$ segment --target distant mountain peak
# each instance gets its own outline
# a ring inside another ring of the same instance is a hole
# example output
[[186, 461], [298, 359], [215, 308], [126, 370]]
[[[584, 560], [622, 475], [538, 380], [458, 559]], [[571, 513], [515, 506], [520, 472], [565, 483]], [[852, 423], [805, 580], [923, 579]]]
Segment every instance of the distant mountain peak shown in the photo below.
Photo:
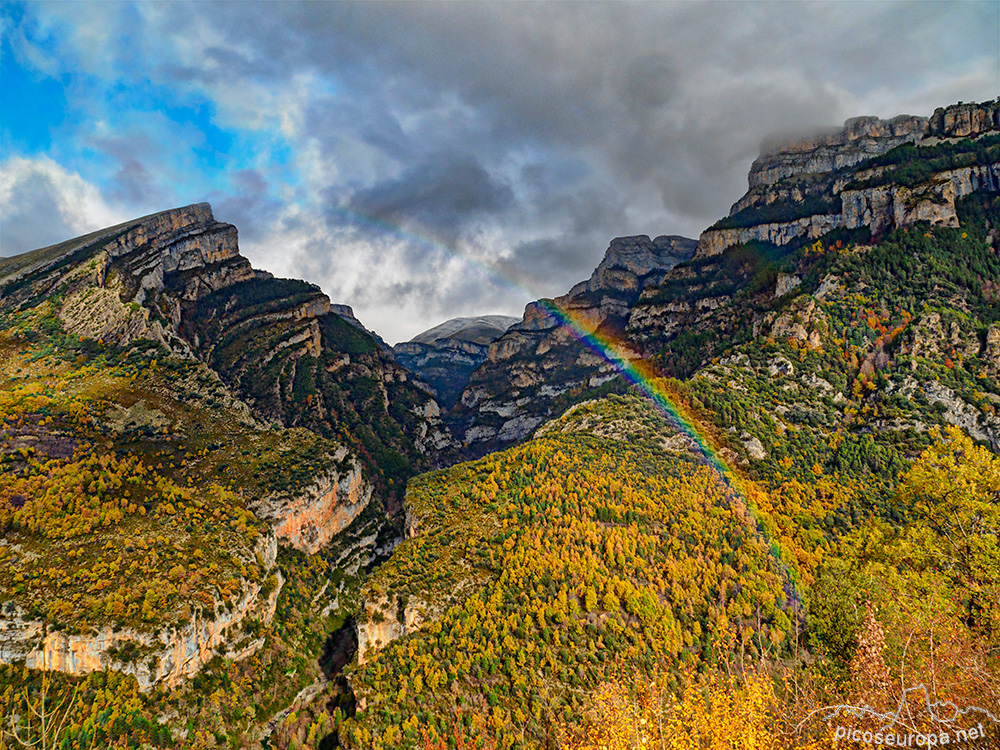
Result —
[[519, 322], [519, 318], [503, 315], [485, 315], [450, 319], [419, 334], [409, 341], [397, 344], [394, 349], [398, 361], [417, 375], [432, 388], [442, 404], [451, 405], [465, 386], [473, 370], [485, 361], [490, 344], [499, 338], [513, 325]]
[[446, 321], [413, 337], [408, 343], [434, 344], [437, 340], [446, 339], [465, 341], [477, 344], [488, 344], [497, 338], [519, 319], [513, 316], [501, 315], [483, 315], [470, 317], [457, 317]]

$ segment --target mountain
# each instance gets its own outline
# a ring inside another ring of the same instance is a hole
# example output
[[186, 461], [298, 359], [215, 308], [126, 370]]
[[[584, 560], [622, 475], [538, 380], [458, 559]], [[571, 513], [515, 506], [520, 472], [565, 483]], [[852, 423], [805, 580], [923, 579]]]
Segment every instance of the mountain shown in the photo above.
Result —
[[433, 389], [440, 404], [446, 407], [452, 405], [467, 384], [470, 373], [486, 360], [489, 346], [519, 319], [510, 316], [494, 315], [450, 319], [416, 336], [408, 342], [399, 343], [393, 348], [397, 361], [416, 375]]
[[[207, 203], [164, 212], [0, 262], [0, 729], [52, 746], [386, 748], [672, 746], [833, 748], [838, 743], [828, 707], [861, 706], [891, 714], [915, 680], [961, 711], [944, 727], [928, 712], [912, 729], [970, 736], [969, 747], [995, 747], [1000, 644], [1000, 538], [1000, 218], [998, 102], [944, 107], [929, 118], [861, 119], [821, 138], [769, 145], [752, 167], [747, 195], [699, 239], [637, 236], [614, 239], [592, 276], [559, 298], [529, 303], [522, 320], [452, 320], [407, 343], [443, 352], [464, 342], [487, 350], [454, 404], [443, 407], [391, 349], [315, 286], [257, 271], [238, 252], [236, 228], [215, 221]], [[441, 377], [457, 384], [466, 376], [441, 356]], [[851, 726], [877, 733], [881, 726], [855, 711]]]
[[311, 555], [336, 544], [340, 572], [363, 570], [393, 535], [403, 486], [442, 438], [436, 404], [370, 333], [332, 313], [329, 299], [313, 285], [256, 272], [238, 251], [236, 227], [215, 221], [206, 203], [152, 215], [35, 252], [0, 260], [0, 326], [3, 350], [2, 456], [5, 487], [0, 493], [5, 624], [0, 658], [80, 674], [110, 667], [135, 676], [143, 689], [192, 677], [219, 651], [247, 657], [264, 646], [259, 628], [272, 624], [286, 575], [277, 562], [279, 543]]
[[[481, 737], [486, 746], [502, 747], [511, 737], [538, 748], [555, 738], [571, 747], [722, 743], [718, 746], [835, 747], [834, 727], [814, 718], [823, 706], [868, 705], [891, 715], [910, 681], [936, 680], [935, 699], [963, 707], [989, 702], [1000, 666], [993, 651], [1000, 631], [996, 614], [1000, 467], [1000, 194], [992, 182], [968, 180], [954, 172], [994, 174], [1000, 157], [992, 129], [976, 138], [915, 146], [903, 143], [836, 169], [844, 185], [876, 178], [888, 194], [910, 190], [912, 210], [937, 195], [943, 219], [929, 221], [879, 203], [866, 224], [774, 242], [752, 239], [691, 257], [643, 288], [618, 328], [573, 312], [571, 295], [538, 305], [490, 348], [525, 341], [521, 356], [491, 357], [473, 376], [467, 394], [496, 382], [490, 407], [516, 405], [528, 384], [550, 391], [579, 380], [584, 356], [630, 374], [628, 395], [564, 392], [578, 402], [520, 444], [415, 480], [407, 496], [407, 538], [364, 584], [358, 626], [361, 659], [346, 670], [360, 708], [339, 733], [348, 747], [416, 745], [422, 726], [433, 743]], [[943, 110], [931, 120], [989, 122], [997, 103]], [[558, 359], [538, 343], [563, 335]], [[985, 720], [984, 748], [995, 744], [996, 725]], [[858, 714], [856, 725], [875, 732], [881, 725]], [[782, 680], [796, 682], [796, 692], [781, 693]], [[540, 394], [517, 408], [536, 409]]]
[[[553, 315], [547, 301], [529, 304], [522, 321], [491, 345], [486, 362], [472, 374], [458, 402], [444, 415], [465, 455], [476, 456], [520, 440], [572, 403], [616, 387], [616, 369], [560, 319], [566, 315], [592, 334], [614, 338], [635, 358], [652, 360], [665, 373], [685, 377], [710, 360], [709, 353], [752, 330], [753, 315], [732, 293], [741, 288], [780, 298], [802, 283], [802, 274], [781, 271], [782, 258], [804, 245], [835, 232], [880, 237], [893, 229], [923, 221], [939, 226], [958, 226], [956, 201], [974, 192], [1000, 190], [1000, 102], [944, 107], [929, 118], [902, 116], [889, 121], [867, 118], [849, 119], [841, 132], [770, 147], [752, 165], [748, 179], [751, 188], [726, 217], [704, 232], [696, 244], [682, 238], [622, 238], [614, 241], [591, 279], [551, 302], [562, 313]], [[736, 251], [712, 261], [731, 247]]]
[[[616, 375], [614, 368], [600, 356], [586, 349], [548, 308], [549, 301], [530, 302], [523, 317], [490, 345], [484, 362], [472, 374], [460, 397], [444, 417], [461, 446], [460, 455], [477, 456], [525, 438], [543, 422], [557, 414], [575, 400], [587, 398]], [[550, 302], [595, 331], [616, 334], [626, 326], [631, 308], [648, 286], [659, 284], [674, 266], [692, 257], [697, 244], [694, 240], [676, 236], [649, 237], [644, 235], [614, 239], [589, 280], [576, 284], [567, 294]]]
[[519, 319], [510, 316], [497, 315], [485, 315], [485, 316], [453, 318], [430, 329], [412, 338], [408, 343], [418, 343], [430, 345], [444, 341], [461, 341], [483, 345], [491, 343]]

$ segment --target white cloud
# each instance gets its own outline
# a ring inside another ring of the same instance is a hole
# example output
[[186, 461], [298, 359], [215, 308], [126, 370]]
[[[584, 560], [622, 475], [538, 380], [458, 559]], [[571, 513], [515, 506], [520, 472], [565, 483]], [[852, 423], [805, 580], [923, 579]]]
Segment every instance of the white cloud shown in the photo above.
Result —
[[51, 159], [45, 156], [34, 158], [14, 157], [6, 161], [0, 172], [0, 254], [7, 256], [42, 247], [128, 220], [130, 216], [120, 208], [110, 205], [101, 194], [97, 187], [83, 179], [79, 174], [69, 171]]

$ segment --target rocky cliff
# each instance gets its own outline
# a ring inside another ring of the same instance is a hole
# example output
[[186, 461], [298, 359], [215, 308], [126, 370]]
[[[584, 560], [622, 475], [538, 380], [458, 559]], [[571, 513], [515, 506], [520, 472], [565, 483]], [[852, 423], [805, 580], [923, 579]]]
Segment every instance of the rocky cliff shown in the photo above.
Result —
[[249, 262], [239, 254], [236, 227], [215, 221], [209, 204], [204, 203], [158, 213], [80, 238], [9, 259], [0, 264], [0, 282], [6, 294], [22, 302], [50, 294], [58, 282], [71, 285], [59, 314], [68, 331], [77, 335], [126, 345], [141, 339], [154, 339], [182, 352], [187, 346], [176, 337], [182, 304], [197, 299], [210, 292], [254, 277]]
[[[3, 261], [0, 265], [0, 283], [10, 301], [21, 304], [53, 294], [58, 284], [68, 285], [59, 315], [69, 333], [125, 346], [145, 338], [162, 343], [178, 356], [196, 357], [210, 366], [263, 419], [291, 427], [302, 426], [332, 437], [347, 434], [367, 471], [374, 475], [384, 492], [389, 483], [384, 471], [391, 453], [409, 467], [449, 438], [436, 419], [432, 396], [410, 381], [408, 372], [394, 361], [392, 350], [359, 323], [348, 306], [333, 305], [317, 286], [301, 281], [274, 278], [269, 272], [255, 271], [239, 252], [236, 227], [215, 221], [210, 205], [203, 203], [155, 214], [71, 241]], [[381, 427], [358, 438], [359, 428], [374, 419]]]
[[[912, 187], [894, 184], [861, 189], [844, 189], [840, 194], [843, 206], [838, 225], [850, 229], [867, 227], [874, 233], [880, 234], [894, 228], [910, 226], [920, 221], [935, 225], [958, 227], [956, 200], [977, 191], [997, 191], [1000, 187], [1000, 162], [933, 173], [927, 181]], [[864, 174], [859, 174], [857, 179], [864, 180]]]
[[574, 286], [569, 293], [550, 302], [529, 302], [522, 318], [489, 346], [485, 362], [473, 373], [466, 388], [446, 417], [462, 445], [462, 455], [477, 455], [528, 437], [535, 428], [591, 389], [598, 388], [617, 376], [612, 366], [584, 344], [552, 312], [552, 304], [588, 330], [610, 332], [623, 331], [634, 303], [647, 287], [661, 283], [671, 268], [691, 257], [697, 242], [679, 236], [661, 236], [651, 239], [645, 235], [614, 239], [590, 279]]
[[763, 145], [761, 155], [752, 163], [748, 178], [750, 188], [773, 184], [793, 176], [806, 173], [811, 174], [829, 172], [853, 166], [871, 157], [879, 155], [904, 143], [920, 141], [928, 132], [928, 118], [902, 115], [888, 120], [881, 120], [875, 117], [858, 117], [847, 120], [842, 129], [818, 136]]
[[196, 609], [185, 622], [152, 632], [109, 624], [81, 633], [70, 634], [54, 628], [46, 620], [33, 619], [17, 605], [7, 603], [0, 618], [0, 662], [9, 663], [22, 660], [28, 668], [51, 670], [77, 675], [111, 669], [135, 676], [142, 691], [157, 685], [177, 686], [183, 679], [193, 677], [207, 661], [221, 653], [234, 660], [246, 658], [262, 647], [264, 638], [255, 635], [258, 631], [250, 623], [270, 623], [275, 613], [276, 604], [283, 582], [283, 576], [275, 566], [277, 549], [275, 535], [267, 534], [260, 539], [255, 560], [264, 572], [263, 582], [241, 581], [242, 594], [233, 602], [217, 601], [209, 607]]
[[[810, 241], [836, 228], [855, 229], [865, 227], [876, 234], [922, 221], [953, 226], [957, 223], [953, 201], [976, 190], [991, 189], [997, 178], [998, 151], [989, 140], [978, 148], [972, 142], [959, 157], [956, 139], [980, 139], [1000, 131], [1000, 100], [978, 104], [961, 104], [937, 110], [931, 118], [901, 116], [885, 122], [872, 117], [848, 120], [841, 132], [767, 148], [751, 167], [748, 179], [750, 189], [732, 208], [728, 217], [702, 233], [695, 257], [713, 256], [736, 244], [758, 241], [782, 245], [795, 241]], [[920, 174], [900, 168], [901, 159], [879, 159], [905, 144], [914, 144], [928, 151], [922, 156], [905, 151], [911, 162], [923, 161], [927, 171]]]
[[274, 493], [253, 502], [251, 507], [258, 517], [268, 520], [273, 524], [278, 541], [310, 554], [315, 554], [349, 526], [368, 507], [373, 495], [373, 485], [364, 479], [361, 468], [343, 446], [331, 459], [331, 467], [308, 486], [292, 492]]
[[384, 595], [379, 598], [364, 602], [364, 620], [357, 623], [356, 629], [358, 641], [358, 664], [363, 665], [372, 654], [380, 650], [393, 641], [417, 630], [427, 622], [437, 619], [441, 613], [440, 609], [430, 607], [424, 602], [412, 597], [402, 604], [397, 596]]

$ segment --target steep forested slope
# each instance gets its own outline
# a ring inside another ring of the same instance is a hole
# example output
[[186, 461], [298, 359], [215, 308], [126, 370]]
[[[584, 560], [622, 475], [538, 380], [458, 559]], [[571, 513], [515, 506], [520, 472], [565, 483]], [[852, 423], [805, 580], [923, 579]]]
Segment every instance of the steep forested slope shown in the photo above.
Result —
[[[524, 446], [418, 480], [406, 498], [413, 537], [365, 584], [366, 622], [359, 626], [366, 661], [350, 679], [364, 708], [340, 734], [353, 747], [392, 746], [457, 736], [488, 737], [499, 746], [532, 746], [569, 738], [638, 731], [635, 723], [610, 721], [604, 695], [642, 696], [649, 723], [681, 710], [709, 717], [703, 731], [725, 736], [725, 722], [711, 723], [712, 709], [684, 686], [701, 685], [715, 700], [743, 706], [751, 690], [774, 690], [748, 676], [756, 670], [799, 683], [798, 693], [768, 692], [770, 708], [753, 715], [762, 746], [820, 741], [830, 726], [814, 723], [797, 735], [790, 728], [819, 706], [865, 699], [886, 709], [902, 695], [894, 685], [934, 678], [938, 696], [996, 711], [998, 698], [997, 629], [990, 602], [1000, 594], [997, 559], [1000, 330], [996, 294], [1000, 195], [980, 192], [958, 202], [961, 226], [900, 228], [877, 240], [840, 233], [791, 247], [745, 246], [680, 267], [637, 304], [650, 306], [724, 297], [705, 315], [680, 317], [676, 331], [649, 324], [640, 345], [664, 368], [690, 375], [658, 384], [729, 468], [734, 483], [728, 486], [693, 456], [651, 402], [614, 397], [576, 407]], [[858, 655], [877, 632], [888, 682], [878, 683]], [[671, 738], [688, 743], [690, 725], [674, 725]], [[719, 682], [720, 675], [741, 675], [740, 683]], [[377, 646], [399, 639], [375, 657]]]

